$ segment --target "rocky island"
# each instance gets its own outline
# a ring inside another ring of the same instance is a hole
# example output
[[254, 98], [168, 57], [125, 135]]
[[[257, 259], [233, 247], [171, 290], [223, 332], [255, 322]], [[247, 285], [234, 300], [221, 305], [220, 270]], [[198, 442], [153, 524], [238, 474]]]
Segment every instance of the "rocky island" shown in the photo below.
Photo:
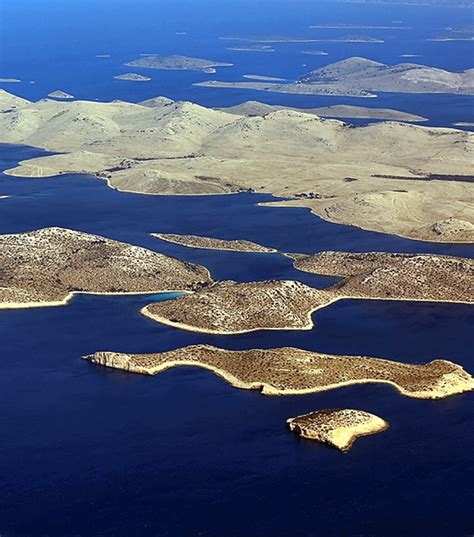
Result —
[[156, 233], [152, 233], [152, 235], [162, 240], [188, 247], [194, 248], [240, 252], [257, 253], [275, 253], [277, 250], [263, 246], [247, 240], [225, 240], [214, 238], [199, 236]]
[[186, 70], [199, 71], [207, 73], [215, 73], [217, 67], [229, 67], [234, 64], [204, 59], [178, 55], [167, 56], [153, 55], [147, 55], [138, 59], [125, 63], [126, 66], [163, 70]]
[[379, 29], [388, 30], [409, 30], [413, 28], [407, 26], [401, 26], [400, 24], [386, 25], [377, 25], [361, 24], [339, 23], [332, 23], [330, 24], [316, 24], [310, 25], [311, 29], [358, 29], [374, 29], [381, 30]]
[[239, 51], [256, 52], [274, 52], [274, 50], [270, 45], [256, 44], [249, 44], [247, 45], [236, 45], [231, 47], [227, 47], [227, 50]]
[[40, 147], [57, 154], [25, 160], [5, 173], [21, 177], [46, 177], [67, 173], [86, 173], [106, 180], [111, 187], [124, 191], [174, 195], [221, 194], [251, 190], [286, 198], [272, 205], [305, 207], [326, 220], [418, 239], [449, 242], [474, 242], [474, 184], [472, 180], [473, 134], [467, 131], [419, 126], [396, 122], [385, 122], [356, 127], [337, 120], [321, 118], [303, 111], [284, 109], [272, 110], [262, 116], [250, 117], [207, 108], [188, 102], [175, 102], [165, 98], [150, 99], [145, 103], [75, 101], [63, 102], [49, 100], [32, 103], [3, 92], [0, 100], [5, 112], [0, 115], [0, 142]]
[[252, 43], [272, 43], [310, 43], [316, 41], [315, 39], [307, 37], [278, 36], [223, 36], [218, 39], [224, 40], [245, 42]]
[[74, 99], [73, 95], [68, 93], [61, 90], [55, 90], [57, 91], [50, 92], [47, 97], [58, 99], [62, 99], [66, 100], [70, 99]]
[[150, 304], [142, 308], [142, 314], [155, 321], [173, 327], [198, 332], [220, 334], [236, 334], [260, 330], [278, 329], [309, 330], [314, 326], [310, 314], [317, 309], [328, 305], [334, 298], [333, 294], [324, 290], [315, 289], [295, 281], [271, 281], [240, 283], [224, 280], [190, 295], [169, 301]]
[[294, 281], [269, 281], [238, 283], [230, 281], [218, 282], [196, 292], [173, 300], [151, 304], [141, 310], [144, 315], [160, 323], [191, 331], [221, 334], [235, 334], [261, 330], [310, 330], [314, 325], [310, 314], [342, 299], [394, 300], [460, 303], [474, 304], [474, 259], [424, 254], [411, 254], [323, 252], [311, 255], [286, 254], [293, 259], [295, 268], [307, 272], [343, 278], [330, 288], [316, 289]]
[[252, 74], [245, 74], [247, 75], [243, 75], [243, 78], [252, 80], [265, 81], [280, 82], [285, 81], [285, 79], [277, 77], [260, 75]]
[[134, 294], [173, 291], [189, 291], [211, 281], [209, 273], [205, 268], [139, 247], [98, 236], [62, 228], [47, 228], [25, 233], [0, 235], [0, 309], [63, 305], [76, 293], [107, 294]]
[[384, 43], [384, 40], [376, 38], [370, 36], [366, 36], [348, 35], [349, 36], [344, 36], [333, 38], [319, 38], [314, 40], [314, 42], [322, 42], [343, 43], [365, 43], [380, 44]]
[[117, 75], [113, 77], [113, 78], [117, 80], [132, 81], [141, 82], [149, 81], [152, 79], [149, 77], [134, 73], [124, 73], [126, 74]]
[[367, 253], [323, 252], [311, 255], [286, 254], [294, 260], [294, 267], [302, 271], [318, 274], [343, 277], [344, 281], [331, 289], [343, 296], [355, 298], [395, 300], [456, 302], [461, 303], [474, 303], [474, 259], [428, 254], [405, 254], [376, 252]]
[[325, 51], [319, 50], [307, 50], [302, 52], [304, 54], [314, 56], [327, 56], [329, 53]]
[[270, 84], [264, 85], [256, 83], [230, 82], [209, 81], [194, 84], [200, 86], [248, 89], [268, 91], [280, 93], [294, 93], [312, 95], [327, 95], [361, 97], [376, 97], [375, 92], [412, 93], [446, 93], [470, 95], [474, 94], [474, 68], [459, 72], [451, 72], [436, 68], [410, 63], [398, 64], [391, 66], [364, 58], [354, 57], [334, 63], [310, 72], [302, 76], [295, 82], [287, 84]]
[[375, 415], [364, 411], [352, 409], [329, 409], [309, 413], [288, 419], [287, 422], [289, 429], [303, 438], [317, 441], [336, 448], [344, 452], [348, 451], [356, 440], [361, 437], [374, 434], [385, 431], [389, 426], [387, 422], [381, 418]]
[[354, 384], [373, 383], [389, 384], [406, 396], [421, 399], [438, 399], [473, 390], [474, 378], [460, 366], [445, 360], [435, 360], [426, 364], [410, 364], [363, 356], [338, 356], [292, 348], [258, 349], [232, 351], [208, 345], [194, 345], [156, 354], [129, 354], [113, 352], [97, 352], [83, 358], [93, 363], [113, 368], [146, 375], [156, 375], [170, 368], [180, 366], [196, 366], [212, 371], [236, 388], [258, 390], [265, 395], [289, 395], [315, 393]]
[[325, 107], [313, 108], [294, 108], [277, 105], [271, 105], [257, 101], [247, 101], [240, 104], [225, 108], [220, 108], [220, 110], [238, 115], [255, 116], [264, 116], [278, 110], [292, 110], [316, 115], [320, 117], [352, 119], [375, 119], [392, 121], [415, 122], [421, 122], [428, 121], [427, 118], [398, 110], [372, 107], [374, 108], [346, 105], [334, 105]]

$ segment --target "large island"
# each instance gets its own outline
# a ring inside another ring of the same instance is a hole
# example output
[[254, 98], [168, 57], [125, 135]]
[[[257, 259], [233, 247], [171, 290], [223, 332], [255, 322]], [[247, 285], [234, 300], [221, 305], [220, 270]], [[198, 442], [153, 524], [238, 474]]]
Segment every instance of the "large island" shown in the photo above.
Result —
[[46, 177], [67, 173], [86, 173], [106, 180], [111, 187], [124, 191], [172, 195], [221, 194], [245, 191], [268, 193], [285, 198], [276, 205], [307, 207], [317, 215], [331, 221], [423, 240], [454, 242], [474, 242], [473, 136], [470, 132], [452, 129], [424, 127], [398, 122], [385, 122], [357, 127], [341, 122], [294, 110], [276, 110], [262, 116], [249, 117], [207, 108], [188, 102], [174, 102], [167, 99], [149, 99], [142, 104], [119, 102], [106, 103], [86, 101], [60, 102], [48, 100], [31, 103], [5, 93], [0, 98], [5, 112], [0, 115], [0, 142], [41, 147], [57, 154], [26, 160], [5, 173], [22, 177]]

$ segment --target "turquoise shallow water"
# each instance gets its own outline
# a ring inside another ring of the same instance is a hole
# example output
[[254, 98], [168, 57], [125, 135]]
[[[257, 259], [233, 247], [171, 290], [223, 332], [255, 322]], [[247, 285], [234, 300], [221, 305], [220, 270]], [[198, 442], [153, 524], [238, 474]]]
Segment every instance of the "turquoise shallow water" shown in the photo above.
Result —
[[[413, 363], [446, 357], [473, 371], [474, 309], [469, 305], [344, 300], [314, 314], [315, 328], [309, 331], [263, 331], [235, 336], [214, 336], [180, 331], [154, 323], [138, 313], [145, 304], [171, 296], [77, 296], [65, 307], [0, 311], [0, 428], [0, 533], [6, 537], [121, 536], [292, 537], [358, 535], [407, 535], [456, 536], [472, 534], [473, 394], [437, 401], [421, 401], [402, 397], [388, 385], [361, 385], [309, 396], [271, 397], [234, 389], [212, 374], [195, 368], [178, 368], [151, 378], [93, 366], [80, 358], [95, 351], [156, 352], [201, 342], [236, 349], [290, 345], [329, 353], [364, 354]], [[319, 7], [313, 2], [256, 2], [162, 2], [36, 2], [21, 0], [2, 6], [0, 60], [0, 74], [37, 82], [5, 87], [33, 99], [59, 87], [82, 98], [139, 100], [161, 94], [214, 106], [233, 104], [249, 98], [305, 106], [333, 104], [340, 100], [207, 90], [190, 86], [205, 76], [199, 73], [153, 72], [150, 86], [111, 81], [123, 62], [142, 52], [186, 53], [236, 62], [236, 66], [217, 75], [230, 80], [247, 72], [294, 78], [306, 70], [299, 45], [278, 45], [275, 53], [239, 55], [226, 49], [218, 37], [224, 33], [309, 35], [308, 24], [319, 21], [355, 22], [403, 20], [416, 30], [387, 39], [384, 45], [345, 46], [319, 43], [331, 56], [311, 59], [311, 68], [355, 53], [394, 63], [402, 52], [421, 52], [427, 64], [459, 70], [472, 65], [472, 45], [425, 42], [424, 36], [440, 34], [447, 25], [467, 24], [465, 11], [349, 6]], [[473, 257], [473, 246], [424, 243], [324, 222], [303, 209], [280, 209], [256, 206], [272, 197], [252, 194], [177, 198], [133, 195], [113, 191], [97, 179], [73, 175], [41, 180], [18, 179], [1, 175], [0, 193], [11, 196], [0, 201], [0, 233], [13, 233], [49, 226], [63, 226], [137, 244], [207, 266], [215, 278], [243, 281], [290, 278], [318, 287], [330, 286], [335, 280], [295, 271], [285, 256], [188, 249], [152, 238], [150, 232], [196, 233], [229, 239], [244, 238], [285, 251], [314, 252], [322, 250], [428, 252]], [[375, 412], [391, 423], [387, 432], [359, 441], [347, 455], [298, 438], [286, 431], [285, 419], [302, 413], [329, 407], [353, 407]], [[432, 125], [472, 119], [472, 98], [453, 96], [403, 96], [390, 94], [356, 104], [397, 107], [430, 117]], [[24, 147], [0, 146], [0, 165], [2, 170], [40, 151]], [[94, 54], [111, 52], [111, 62], [99, 63]], [[184, 42], [174, 32], [187, 30]]]

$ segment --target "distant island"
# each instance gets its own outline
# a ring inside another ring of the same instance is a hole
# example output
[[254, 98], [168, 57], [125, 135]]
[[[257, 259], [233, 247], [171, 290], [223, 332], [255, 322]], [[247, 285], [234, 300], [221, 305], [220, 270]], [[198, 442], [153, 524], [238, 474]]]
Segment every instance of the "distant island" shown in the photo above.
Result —
[[271, 46], [267, 45], [253, 44], [247, 44], [249, 45], [245, 45], [228, 47], [227, 50], [239, 51], [260, 52], [274, 52], [274, 50]]
[[113, 77], [114, 79], [128, 81], [133, 81], [142, 82], [149, 81], [152, 79], [149, 77], [134, 73], [124, 73], [126, 74], [117, 75]]
[[344, 43], [370, 43], [379, 44], [384, 43], [383, 39], [366, 36], [341, 36], [343, 37], [329, 38], [322, 38], [314, 39], [313, 42], [328, 42], [339, 43], [337, 42]]
[[315, 29], [378, 29], [386, 29], [393, 30], [391, 29], [400, 30], [411, 30], [413, 27], [405, 26], [400, 26], [399, 24], [387, 25], [374, 25], [360, 24], [338, 23], [334, 23], [330, 24], [314, 24], [309, 27]]
[[327, 56], [328, 54], [329, 53], [324, 51], [318, 50], [308, 50], [306, 51], [302, 51], [303, 54], [315, 56]]
[[287, 84], [267, 84], [256, 82], [250, 82], [209, 81], [196, 83], [195, 86], [248, 89], [283, 93], [293, 93], [311, 95], [327, 95], [361, 97], [376, 97], [375, 91], [399, 93], [446, 93], [470, 95], [474, 94], [474, 68], [459, 72], [451, 72], [436, 68], [412, 63], [406, 63], [390, 65], [359, 57], [353, 57], [348, 59], [333, 63], [310, 72], [302, 76], [295, 82]]
[[393, 5], [406, 5], [435, 7], [456, 8], [474, 8], [474, 0], [321, 0], [326, 3], [341, 3], [360, 4]]
[[309, 37], [302, 37], [280, 36], [223, 36], [218, 39], [224, 40], [235, 41], [239, 41], [253, 43], [309, 43], [318, 41], [319, 40]]
[[428, 38], [427, 41], [440, 42], [461, 41], [474, 41], [474, 36], [472, 35], [447, 35], [443, 36], [440, 36], [432, 38]]
[[70, 99], [74, 99], [73, 95], [68, 93], [61, 90], [58, 90], [51, 92], [48, 94], [48, 98], [49, 97], [57, 99], [62, 99], [66, 100]]
[[283, 78], [268, 76], [252, 74], [247, 74], [242, 76], [244, 77], [242, 78], [253, 80], [263, 81], [282, 82], [286, 80]]
[[186, 70], [199, 71], [207, 73], [215, 73], [217, 67], [229, 67], [234, 64], [198, 58], [177, 55], [167, 56], [151, 55], [147, 55], [138, 59], [125, 63], [126, 66], [163, 70]]
[[219, 108], [223, 111], [240, 115], [253, 116], [263, 116], [279, 110], [293, 110], [328, 118], [359, 119], [373, 119], [412, 122], [421, 122], [428, 121], [428, 119], [417, 115], [393, 109], [377, 108], [372, 108], [348, 105], [337, 105], [315, 108], [293, 108], [276, 105], [271, 105], [257, 101], [247, 101], [240, 104], [225, 108]]
[[20, 83], [21, 81], [20, 79], [14, 78], [0, 78], [0, 83]]

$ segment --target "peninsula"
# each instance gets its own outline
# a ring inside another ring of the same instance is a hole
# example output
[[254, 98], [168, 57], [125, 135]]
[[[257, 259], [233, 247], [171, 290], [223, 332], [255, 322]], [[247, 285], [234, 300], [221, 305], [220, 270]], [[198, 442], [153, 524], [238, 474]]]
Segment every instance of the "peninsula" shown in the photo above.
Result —
[[63, 305], [76, 293], [107, 294], [140, 294], [180, 290], [189, 291], [211, 282], [209, 272], [203, 267], [184, 262], [174, 258], [132, 245], [89, 234], [62, 228], [47, 228], [30, 232], [0, 236], [0, 309]]
[[138, 59], [125, 63], [126, 66], [163, 70], [186, 70], [199, 71], [207, 73], [215, 73], [217, 67], [229, 67], [233, 65], [232, 63], [218, 62], [211, 60], [178, 55], [167, 56], [153, 55], [147, 55]]
[[316, 393], [354, 384], [377, 383], [389, 384], [405, 396], [421, 399], [438, 399], [474, 390], [474, 378], [459, 365], [445, 360], [435, 360], [425, 364], [411, 364], [364, 356], [344, 356], [332, 355], [293, 348], [257, 349], [232, 351], [208, 345], [194, 345], [156, 354], [130, 354], [111, 352], [97, 352], [83, 358], [93, 363], [113, 368], [146, 375], [156, 375], [170, 368], [180, 366], [196, 366], [212, 371], [236, 388], [258, 390], [263, 394], [272, 396]]
[[291, 431], [306, 439], [315, 440], [319, 442], [327, 444], [344, 452], [348, 451], [356, 440], [361, 437], [378, 433], [386, 430], [389, 426], [387, 422], [381, 418], [375, 415], [364, 411], [351, 409], [331, 409], [313, 412], [288, 419], [287, 423]]
[[127, 81], [131, 81], [142, 82], [149, 81], [152, 79], [149, 77], [134, 73], [124, 73], [126, 74], [117, 75], [113, 77], [114, 79]]
[[199, 236], [156, 233], [152, 233], [153, 236], [165, 241], [192, 248], [219, 250], [240, 252], [257, 253], [275, 253], [277, 250], [263, 246], [247, 240], [225, 240], [214, 238]]
[[412, 254], [323, 252], [313, 255], [287, 254], [294, 262], [295, 268], [306, 272], [344, 278], [338, 283], [326, 289], [316, 289], [294, 281], [269, 281], [238, 283], [230, 281], [214, 283], [192, 294], [171, 300], [148, 305], [141, 310], [144, 315], [160, 323], [191, 331], [221, 334], [235, 334], [261, 330], [308, 330], [313, 328], [312, 313], [339, 300], [347, 299], [420, 301], [474, 304], [474, 263], [473, 259], [427, 254]]
[[305, 207], [326, 220], [418, 239], [449, 242], [474, 242], [474, 184], [472, 180], [473, 134], [463, 130], [427, 127], [395, 122], [384, 122], [355, 127], [334, 119], [322, 119], [316, 115], [288, 109], [270, 111], [261, 117], [249, 117], [207, 108], [188, 102], [174, 102], [165, 98], [149, 99], [144, 103], [76, 101], [66, 102], [43, 100], [35, 103], [19, 101], [16, 96], [3, 92], [0, 102], [5, 112], [0, 115], [0, 142], [40, 147], [57, 154], [25, 160], [5, 173], [20, 177], [48, 177], [65, 173], [84, 173], [104, 179], [114, 189], [139, 193], [176, 195], [221, 194], [250, 190], [282, 197], [275, 205]]

